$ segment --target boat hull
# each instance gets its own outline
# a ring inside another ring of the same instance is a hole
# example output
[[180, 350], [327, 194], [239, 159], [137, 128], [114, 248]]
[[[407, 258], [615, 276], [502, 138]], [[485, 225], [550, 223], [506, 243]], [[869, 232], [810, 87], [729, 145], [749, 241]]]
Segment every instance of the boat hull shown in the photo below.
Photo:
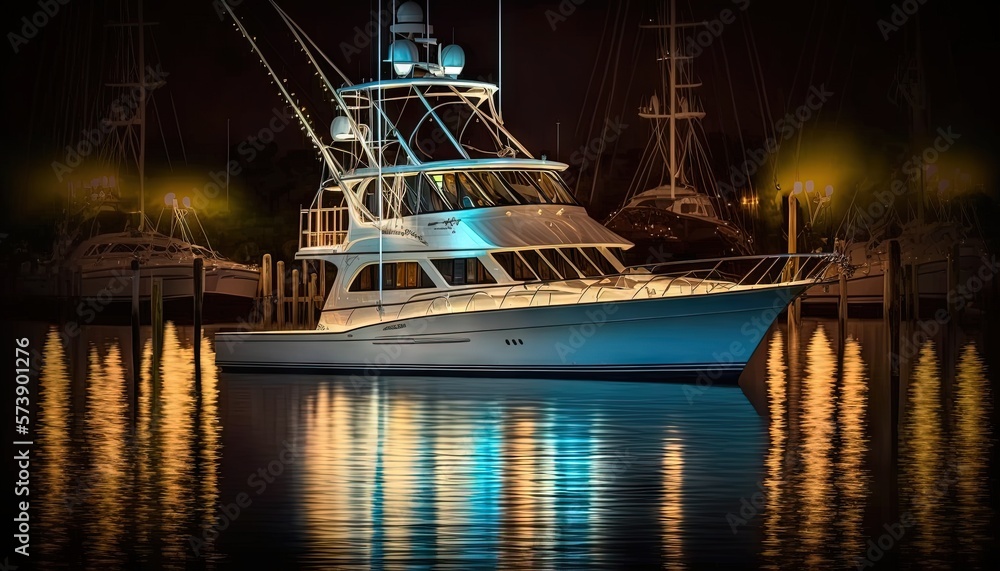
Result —
[[541, 378], [626, 378], [630, 379], [736, 381], [770, 324], [806, 285], [786, 285], [706, 295], [615, 302], [456, 313], [392, 321], [341, 332], [317, 331], [275, 332], [232, 332], [216, 334], [216, 364], [226, 371], [298, 370], [351, 372], [371, 377], [381, 374], [422, 374], [500, 377], [523, 376]]

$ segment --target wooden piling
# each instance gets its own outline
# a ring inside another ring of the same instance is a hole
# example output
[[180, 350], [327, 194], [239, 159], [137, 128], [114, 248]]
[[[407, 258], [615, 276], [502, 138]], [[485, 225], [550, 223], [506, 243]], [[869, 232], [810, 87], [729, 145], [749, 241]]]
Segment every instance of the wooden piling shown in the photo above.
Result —
[[316, 314], [315, 307], [317, 296], [317, 278], [315, 274], [313, 274], [309, 282], [308, 291], [308, 301], [306, 305], [307, 317], [308, 326], [310, 330], [315, 329], [315, 316]]
[[[798, 229], [797, 212], [797, 201], [794, 194], [790, 193], [788, 197], [788, 254], [797, 254], [797, 233]], [[790, 327], [799, 323], [799, 318], [801, 311], [801, 304], [800, 297], [797, 297], [788, 308], [787, 313], [788, 323]], [[794, 280], [797, 272], [797, 265], [796, 260], [790, 259], [786, 265], [786, 269], [788, 269], [788, 279]]]
[[270, 253], [263, 256], [261, 271], [262, 294], [263, 316], [263, 325], [265, 329], [270, 329], [272, 324], [272, 280], [271, 276], [272, 264], [271, 266], [272, 259]]
[[193, 300], [194, 322], [194, 338], [193, 343], [195, 362], [196, 376], [200, 369], [200, 353], [202, 334], [202, 325], [204, 282], [205, 277], [204, 262], [203, 258], [198, 257], [194, 259], [193, 272]]
[[300, 304], [299, 291], [299, 269], [292, 269], [292, 300], [291, 321], [293, 329], [298, 329], [299, 323]]
[[276, 265], [277, 310], [277, 325], [278, 329], [284, 329], [285, 325], [285, 277], [284, 270], [285, 268], [284, 261], [278, 261]]
[[319, 288], [317, 291], [317, 295], [325, 295], [327, 290], [326, 289], [326, 267], [327, 263], [324, 261], [319, 261]]
[[847, 273], [841, 268], [838, 279], [839, 294], [838, 311], [838, 321], [840, 334], [841, 346], [846, 340], [846, 332], [849, 313], [848, 314]]

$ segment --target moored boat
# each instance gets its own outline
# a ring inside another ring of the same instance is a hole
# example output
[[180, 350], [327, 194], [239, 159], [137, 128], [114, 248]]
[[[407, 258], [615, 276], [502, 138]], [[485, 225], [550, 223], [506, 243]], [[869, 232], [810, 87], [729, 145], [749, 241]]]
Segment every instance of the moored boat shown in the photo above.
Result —
[[[301, 110], [298, 117], [318, 148], [330, 176], [301, 215], [298, 258], [332, 263], [337, 270], [317, 328], [310, 331], [236, 331], [216, 334], [216, 363], [226, 370], [315, 370], [534, 377], [719, 378], [738, 376], [768, 327], [791, 300], [825, 277], [833, 259], [826, 255], [783, 255], [720, 259], [625, 268], [621, 253], [633, 244], [593, 220], [571, 195], [560, 174], [568, 165], [534, 157], [509, 131], [495, 105], [497, 85], [460, 79], [465, 53], [456, 45], [438, 46], [418, 4], [409, 1], [398, 8], [388, 60], [395, 77], [333, 89], [321, 65], [315, 68], [331, 89], [337, 109], [328, 140], [321, 138]], [[312, 62], [329, 61], [282, 10], [278, 11]], [[239, 19], [234, 21], [270, 70], [267, 60]], [[279, 89], [290, 102], [295, 100], [278, 81]]]

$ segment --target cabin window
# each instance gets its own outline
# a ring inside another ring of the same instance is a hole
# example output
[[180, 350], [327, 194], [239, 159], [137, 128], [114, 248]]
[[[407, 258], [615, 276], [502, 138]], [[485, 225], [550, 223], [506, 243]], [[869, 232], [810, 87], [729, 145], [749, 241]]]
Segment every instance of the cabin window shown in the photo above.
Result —
[[518, 252], [527, 264], [541, 280], [558, 280], [562, 278], [538, 252], [533, 250], [523, 250]]
[[[382, 290], [395, 290], [433, 288], [435, 284], [417, 262], [398, 262], [394, 263], [383, 263], [382, 268]], [[357, 275], [349, 288], [353, 292], [373, 291], [378, 290], [378, 264], [371, 264], [364, 267]]]
[[506, 252], [494, 252], [492, 255], [498, 263], [513, 280], [520, 281], [534, 281], [539, 279], [521, 256], [511, 251]]
[[436, 269], [440, 272], [446, 283], [453, 286], [458, 285], [492, 284], [497, 282], [478, 258], [460, 258], [456, 259], [437, 259], [432, 261]]
[[[447, 202], [440, 185], [423, 174], [404, 176], [403, 181], [405, 188], [405, 198], [406, 206], [413, 214], [428, 213], [446, 211], [454, 209], [454, 205]], [[436, 175], [440, 182], [444, 178], [440, 175]]]
[[579, 272], [571, 265], [567, 259], [554, 249], [540, 250], [540, 254], [553, 266], [558, 274], [564, 279], [574, 279], [580, 276]]
[[612, 263], [598, 248], [592, 247], [586, 247], [581, 250], [589, 259], [592, 262], [596, 265], [603, 275], [610, 275], [618, 273], [617, 268]]
[[584, 276], [589, 277], [598, 276], [604, 274], [577, 248], [564, 248], [560, 250], [570, 261]]

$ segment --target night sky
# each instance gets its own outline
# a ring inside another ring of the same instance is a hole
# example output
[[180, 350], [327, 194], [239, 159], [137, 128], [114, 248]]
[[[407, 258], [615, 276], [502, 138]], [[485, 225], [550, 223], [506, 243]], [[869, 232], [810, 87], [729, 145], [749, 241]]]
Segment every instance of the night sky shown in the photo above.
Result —
[[[990, 157], [997, 148], [995, 92], [990, 88], [1000, 56], [996, 39], [996, 6], [968, 1], [925, 0], [916, 14], [885, 39], [877, 21], [892, 19], [894, 2], [882, 1], [681, 0], [678, 9], [685, 19], [714, 20], [727, 8], [736, 18], [697, 60], [697, 72], [706, 85], [699, 91], [709, 115], [704, 124], [709, 135], [760, 137], [764, 128], [804, 101], [810, 87], [822, 85], [835, 94], [811, 129], [843, 128], [870, 137], [906, 137], [909, 111], [891, 101], [891, 90], [906, 38], [917, 24], [922, 27], [932, 127], [953, 125], [969, 145]], [[548, 1], [503, 0], [503, 110], [508, 127], [536, 154], [556, 155], [556, 121], [561, 123], [560, 159], [565, 161], [588, 140], [588, 126], [609, 58], [619, 62], [615, 107], [625, 123], [640, 127], [626, 130], [618, 146], [623, 151], [644, 145], [648, 131], [634, 112], [657, 80], [648, 49], [634, 63], [632, 56], [639, 20], [653, 15], [648, 2]], [[146, 19], [159, 22], [152, 30], [156, 47], [148, 57], [169, 73], [167, 87], [155, 96], [165, 128], [151, 127], [148, 163], [151, 176], [169, 173], [162, 147], [165, 138], [174, 172], [206, 173], [225, 164], [227, 119], [231, 120], [230, 142], [234, 147], [267, 125], [275, 108], [283, 104], [248, 44], [210, 1], [146, 2]], [[70, 0], [14, 53], [12, 33], [22, 33], [23, 19], [41, 11], [38, 0], [8, 2], [3, 20], [6, 34], [4, 164], [7, 226], [26, 222], [21, 212], [33, 200], [58, 188], [50, 166], [95, 118], [71, 109], [100, 84], [102, 42], [108, 37], [101, 23], [116, 18], [119, 3]], [[374, 76], [369, 46], [360, 46], [360, 54], [345, 52], [378, 7], [370, 2], [286, 0], [280, 4], [355, 82]], [[468, 61], [463, 77], [497, 79], [497, 3], [433, 1], [429, 15], [439, 40], [464, 46]], [[306, 104], [317, 110], [318, 131], [325, 134], [333, 111], [319, 103], [319, 82], [266, 2], [244, 0], [235, 8]], [[275, 151], [279, 156], [309, 147], [298, 128], [292, 124], [279, 134]], [[765, 87], [756, 86], [748, 54], [747, 31], [757, 49]], [[618, 59], [608, 55], [615, 26], [626, 30]], [[772, 110], [768, 119], [759, 112], [765, 99]], [[188, 160], [181, 159], [178, 125]], [[302, 198], [312, 194], [315, 185], [301, 189]], [[607, 90], [599, 104], [599, 117], [606, 106]], [[642, 48], [651, 47], [650, 38], [640, 38]], [[170, 100], [176, 108], [175, 125]]]

